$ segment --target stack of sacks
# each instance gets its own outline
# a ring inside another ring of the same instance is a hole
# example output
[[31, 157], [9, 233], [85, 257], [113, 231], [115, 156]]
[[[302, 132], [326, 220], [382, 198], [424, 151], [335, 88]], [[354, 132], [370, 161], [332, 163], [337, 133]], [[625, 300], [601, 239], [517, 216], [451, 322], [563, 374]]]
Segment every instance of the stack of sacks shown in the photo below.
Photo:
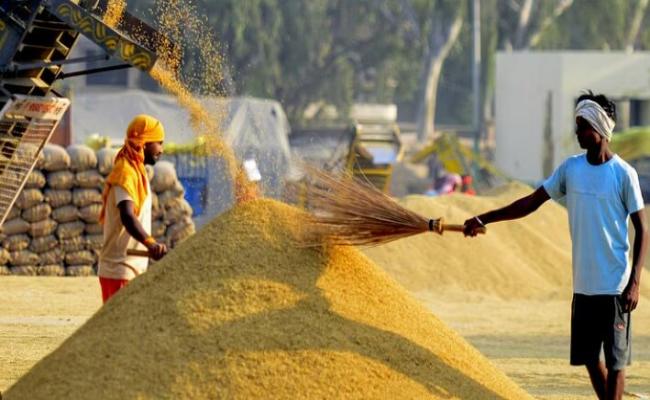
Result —
[[[98, 222], [102, 204], [102, 192], [105, 179], [112, 169], [117, 150], [109, 148], [100, 149], [96, 154], [89, 146], [73, 145], [65, 149], [59, 146], [48, 144], [6, 219], [0, 237], [0, 275], [56, 275], [83, 276], [92, 275], [96, 271], [98, 256], [103, 243], [103, 226]], [[153, 192], [153, 207], [152, 236], [172, 248], [195, 233], [191, 206], [183, 199], [184, 191], [177, 177], [173, 164], [162, 161], [154, 168], [147, 167]]]
[[53, 170], [61, 167], [65, 160], [53, 153], [49, 152], [44, 152], [37, 162], [36, 167], [28, 177], [23, 190], [18, 196], [3, 225], [3, 232], [6, 237], [2, 243], [3, 250], [9, 252], [9, 262], [12, 274], [21, 275], [64, 275], [65, 268], [49, 255], [52, 250], [56, 249], [58, 244], [52, 235], [56, 227], [56, 223], [51, 219], [52, 207], [45, 201], [44, 192], [47, 183], [46, 176], [38, 169], [46, 166], [53, 166]]
[[152, 228], [152, 234], [158, 242], [166, 243], [169, 248], [175, 247], [180, 243], [195, 233], [195, 228], [192, 218], [192, 209], [190, 205], [184, 198], [184, 190], [178, 178], [173, 164], [167, 161], [160, 161], [153, 167], [153, 177], [150, 176], [151, 187], [155, 193], [153, 197]]
[[65, 261], [68, 275], [77, 276], [83, 276], [93, 274], [93, 268], [97, 262], [98, 254], [102, 244], [102, 227], [99, 223], [99, 218], [102, 206], [102, 191], [104, 178], [97, 170], [98, 161], [95, 152], [87, 146], [81, 145], [73, 145], [68, 147], [67, 151], [70, 157], [70, 171], [74, 176], [74, 186], [72, 192], [72, 205], [70, 209], [76, 208], [78, 218], [61, 224], [57, 230], [62, 249], [65, 254]]

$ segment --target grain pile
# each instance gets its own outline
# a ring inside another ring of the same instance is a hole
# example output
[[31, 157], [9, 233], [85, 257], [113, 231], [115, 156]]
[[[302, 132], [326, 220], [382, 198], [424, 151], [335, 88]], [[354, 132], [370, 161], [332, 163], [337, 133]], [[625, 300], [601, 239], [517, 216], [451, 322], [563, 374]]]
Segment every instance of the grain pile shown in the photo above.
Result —
[[[435, 235], [420, 235], [383, 246], [363, 250], [369, 257], [413, 293], [454, 293], [469, 291], [502, 297], [507, 299], [526, 298], [564, 298], [572, 292], [571, 240], [569, 234], [567, 211], [562, 206], [550, 200], [536, 212], [519, 220], [488, 225], [488, 234], [472, 239], [464, 238], [462, 234], [446, 233], [442, 238]], [[436, 197], [412, 196], [400, 200], [403, 205], [423, 215], [434, 218], [443, 217], [450, 223], [462, 223], [468, 218], [495, 208], [503, 207], [518, 198], [531, 193], [532, 189], [522, 184], [513, 183], [485, 197], [466, 196], [461, 194]]]
[[526, 399], [531, 398], [491, 365], [487, 359], [434, 316], [428, 312], [362, 254], [353, 248], [335, 248], [325, 252], [293, 247], [295, 227], [300, 225], [301, 214], [295, 209], [270, 200], [256, 200], [240, 205], [212, 222], [120, 292], [54, 352], [40, 362], [5, 393], [5, 399], [90, 398], [94, 399], [237, 398], [399, 398]]
[[[2, 227], [2, 235], [0, 243], [0, 275], [88, 276], [96, 272], [98, 253], [103, 243], [103, 226], [99, 224], [104, 180], [112, 168], [116, 150], [106, 148], [96, 152], [84, 145], [72, 145], [66, 149], [56, 145], [48, 144]], [[152, 217], [152, 235], [172, 248], [195, 232], [191, 207], [184, 198], [184, 191], [177, 177], [173, 164], [161, 161], [155, 168], [152, 174], [151, 186], [154, 191]]]

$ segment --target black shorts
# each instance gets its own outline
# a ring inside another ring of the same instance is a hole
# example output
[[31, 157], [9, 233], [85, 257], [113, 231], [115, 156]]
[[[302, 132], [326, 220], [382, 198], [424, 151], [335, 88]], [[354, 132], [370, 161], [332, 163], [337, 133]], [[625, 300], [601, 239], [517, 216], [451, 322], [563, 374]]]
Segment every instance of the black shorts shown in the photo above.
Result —
[[571, 340], [571, 348], [570, 361], [571, 365], [582, 365], [598, 363], [602, 349], [607, 369], [620, 370], [631, 363], [631, 337], [630, 326], [631, 322], [629, 313], [624, 312], [624, 305], [620, 295], [596, 295], [592, 296], [579, 294], [574, 294], [572, 305]]

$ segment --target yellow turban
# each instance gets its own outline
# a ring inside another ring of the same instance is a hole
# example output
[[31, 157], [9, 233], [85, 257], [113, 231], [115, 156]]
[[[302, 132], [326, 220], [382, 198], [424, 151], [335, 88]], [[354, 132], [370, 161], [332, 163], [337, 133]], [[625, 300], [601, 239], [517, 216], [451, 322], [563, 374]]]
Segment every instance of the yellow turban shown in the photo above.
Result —
[[128, 126], [124, 145], [116, 156], [114, 168], [106, 179], [103, 195], [103, 205], [100, 217], [100, 223], [104, 221], [106, 205], [110, 188], [115, 185], [123, 188], [133, 200], [136, 215], [140, 215], [140, 210], [147, 195], [147, 175], [144, 164], [144, 144], [152, 142], [163, 142], [165, 135], [164, 129], [160, 121], [148, 115], [137, 115]]

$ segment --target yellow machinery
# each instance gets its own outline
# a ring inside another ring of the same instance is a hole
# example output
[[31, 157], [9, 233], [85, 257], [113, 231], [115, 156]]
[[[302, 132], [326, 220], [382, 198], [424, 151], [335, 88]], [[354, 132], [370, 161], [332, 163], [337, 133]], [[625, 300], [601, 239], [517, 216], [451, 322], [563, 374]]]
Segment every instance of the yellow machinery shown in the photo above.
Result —
[[481, 156], [476, 154], [467, 146], [463, 145], [455, 134], [449, 133], [442, 133], [433, 143], [423, 148], [419, 151], [411, 158], [411, 162], [416, 163], [426, 162], [429, 157], [435, 156], [439, 164], [443, 167], [446, 172], [461, 175], [468, 175], [472, 176], [476, 189], [486, 189], [495, 185], [506, 178], [491, 163]]
[[[385, 105], [362, 105], [363, 109], [359, 111], [359, 106], [352, 111], [353, 121], [349, 126], [336, 128], [307, 129], [295, 130], [291, 133], [289, 140], [292, 150], [307, 164], [329, 171], [346, 173], [370, 183], [384, 192], [388, 192], [394, 165], [403, 158], [403, 150], [398, 126], [393, 118], [386, 118]], [[373, 114], [380, 114], [376, 118]], [[396, 116], [396, 110], [392, 113]]]

